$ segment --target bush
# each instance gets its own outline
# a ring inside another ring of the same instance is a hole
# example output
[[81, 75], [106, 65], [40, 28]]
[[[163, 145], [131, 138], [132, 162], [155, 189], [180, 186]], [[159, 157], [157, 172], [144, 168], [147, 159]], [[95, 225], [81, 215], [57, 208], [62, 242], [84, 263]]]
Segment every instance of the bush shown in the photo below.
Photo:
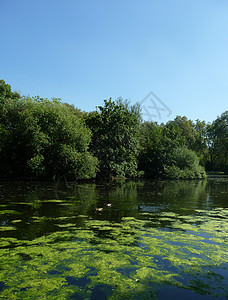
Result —
[[179, 179], [181, 175], [181, 171], [179, 167], [172, 165], [174, 166], [169, 166], [165, 168], [165, 177], [171, 179]]
[[180, 147], [174, 150], [174, 159], [175, 165], [179, 167], [182, 170], [190, 168], [192, 169], [199, 165], [199, 160], [195, 152], [184, 147]]
[[173, 164], [172, 165], [165, 168], [165, 177], [171, 179], [197, 179], [206, 178], [206, 174], [204, 169], [203, 167], [199, 165], [199, 160], [197, 156], [193, 151], [188, 149], [184, 147], [180, 147], [174, 150]]

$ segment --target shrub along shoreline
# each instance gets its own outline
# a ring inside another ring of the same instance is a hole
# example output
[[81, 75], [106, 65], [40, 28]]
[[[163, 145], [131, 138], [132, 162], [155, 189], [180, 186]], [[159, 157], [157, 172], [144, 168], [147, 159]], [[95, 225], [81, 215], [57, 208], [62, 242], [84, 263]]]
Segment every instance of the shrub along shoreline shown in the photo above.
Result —
[[96, 110], [90, 113], [85, 112], [56, 98], [48, 99], [37, 97], [26, 97], [12, 91], [10, 85], [6, 84], [4, 80], [0, 80], [0, 179], [8, 179], [23, 178], [41, 180], [58, 180], [62, 179], [72, 180], [76, 179], [85, 180], [96, 178], [137, 178], [141, 177], [175, 179], [199, 179], [206, 178], [206, 171], [220, 171], [227, 172], [228, 168], [228, 110], [211, 123], [198, 120], [194, 122], [186, 117], [177, 116], [174, 120], [166, 123], [158, 124], [154, 122], [142, 122], [140, 104], [131, 105], [127, 100], [118, 99], [114, 101], [111, 99], [105, 100], [103, 106], [98, 106]]

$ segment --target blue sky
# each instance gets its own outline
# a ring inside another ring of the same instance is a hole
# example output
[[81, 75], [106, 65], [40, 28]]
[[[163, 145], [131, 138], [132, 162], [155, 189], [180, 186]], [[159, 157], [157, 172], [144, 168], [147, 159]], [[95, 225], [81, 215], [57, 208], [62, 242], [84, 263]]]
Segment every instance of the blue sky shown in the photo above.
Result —
[[[102, 105], [104, 99], [121, 97], [134, 103], [143, 101], [143, 114], [146, 108], [153, 121], [165, 122], [177, 115], [186, 116], [190, 119], [212, 121], [228, 108], [228, 0], [165, 0], [161, 1], [149, 0], [111, 0], [82, 0], [0, 0], [0, 24], [1, 28], [0, 61], [0, 76], [16, 90], [25, 95], [47, 97], [57, 97], [86, 111], [93, 111], [97, 105]], [[154, 104], [162, 108], [155, 111]], [[151, 91], [159, 98], [151, 94], [147, 97]]]

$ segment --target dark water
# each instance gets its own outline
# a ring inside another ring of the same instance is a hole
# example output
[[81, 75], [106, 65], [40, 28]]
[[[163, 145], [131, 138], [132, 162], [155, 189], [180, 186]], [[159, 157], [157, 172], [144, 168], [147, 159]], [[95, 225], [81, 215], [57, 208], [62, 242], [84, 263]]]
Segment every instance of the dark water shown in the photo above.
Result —
[[201, 181], [153, 181], [149, 180], [94, 183], [70, 183], [4, 182], [0, 182], [0, 299], [7, 299], [210, 299], [228, 299], [228, 178], [216, 177]]

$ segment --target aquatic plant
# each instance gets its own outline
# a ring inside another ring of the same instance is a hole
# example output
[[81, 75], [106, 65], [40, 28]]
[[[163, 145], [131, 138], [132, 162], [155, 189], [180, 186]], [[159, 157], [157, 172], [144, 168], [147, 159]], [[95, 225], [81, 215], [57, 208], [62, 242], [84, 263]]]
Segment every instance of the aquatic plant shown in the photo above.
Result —
[[[4, 299], [38, 299], [43, 297], [47, 299], [67, 299], [71, 297], [77, 297], [77, 299], [89, 299], [98, 291], [102, 292], [107, 299], [120, 299], [133, 298], [148, 299], [156, 298], [156, 290], [161, 285], [166, 284], [186, 289], [190, 289], [202, 294], [207, 293], [213, 296], [224, 296], [227, 292], [227, 279], [215, 272], [217, 267], [227, 267], [228, 255], [227, 247], [228, 241], [228, 209], [221, 209], [217, 208], [212, 211], [200, 210], [196, 211], [195, 215], [181, 215], [171, 212], [163, 212], [156, 218], [161, 227], [152, 227], [152, 221], [155, 217], [155, 213], [141, 214], [145, 217], [142, 221], [132, 217], [123, 217], [120, 222], [113, 222], [105, 220], [95, 220], [84, 215], [78, 216], [81, 226], [77, 226], [73, 221], [63, 217], [53, 218], [60, 231], [55, 232], [29, 240], [6, 237], [0, 237], [0, 276], [1, 288], [0, 297]], [[10, 224], [1, 226], [1, 231], [16, 230]], [[15, 226], [21, 222], [14, 222]]]

